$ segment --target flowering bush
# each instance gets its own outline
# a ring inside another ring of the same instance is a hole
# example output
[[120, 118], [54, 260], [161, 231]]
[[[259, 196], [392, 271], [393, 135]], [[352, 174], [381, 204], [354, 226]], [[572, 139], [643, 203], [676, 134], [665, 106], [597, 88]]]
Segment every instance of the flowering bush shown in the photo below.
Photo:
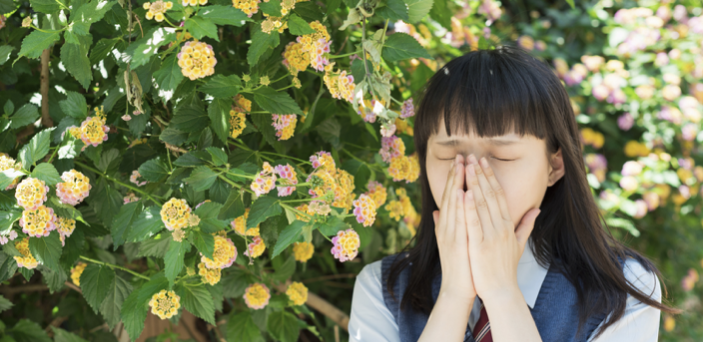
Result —
[[24, 281], [46, 284], [51, 291], [12, 297], [13, 308], [3, 314], [4, 333], [17, 340], [41, 340], [49, 323], [58, 316], [67, 322], [46, 332], [69, 339], [105, 340], [101, 326], [123, 329], [133, 341], [142, 334], [147, 314], [178, 324], [187, 310], [229, 339], [295, 341], [301, 333], [323, 340], [334, 339], [334, 325], [346, 324], [322, 297], [349, 313], [353, 279], [339, 279], [386, 254], [393, 254], [408, 243], [419, 227], [419, 159], [413, 144], [414, 104], [424, 83], [445, 62], [475, 48], [488, 48], [509, 39], [551, 64], [570, 92], [581, 131], [590, 183], [607, 223], [617, 237], [636, 236], [632, 243], [653, 258], [676, 287], [673, 297], [690, 311], [680, 319], [664, 316], [661, 341], [703, 336], [700, 324], [701, 218], [703, 167], [701, 116], [703, 97], [703, 18], [700, 7], [672, 1], [627, 3], [609, 1], [548, 7], [529, 1], [522, 5], [492, 0], [382, 0], [310, 0], [52, 1], [0, 0], [0, 238], [0, 281], [17, 288]]

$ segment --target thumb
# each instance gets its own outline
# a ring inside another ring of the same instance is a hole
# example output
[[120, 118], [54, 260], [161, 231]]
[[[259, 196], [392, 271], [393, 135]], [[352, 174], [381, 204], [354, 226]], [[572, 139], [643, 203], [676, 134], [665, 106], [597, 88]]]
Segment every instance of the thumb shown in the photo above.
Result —
[[538, 215], [542, 211], [536, 208], [527, 212], [523, 217], [516, 230], [515, 234], [520, 246], [524, 248], [525, 245], [530, 235], [534, 228], [534, 224]]
[[437, 222], [439, 218], [439, 212], [438, 210], [434, 210], [432, 214], [435, 226], [437, 225]]

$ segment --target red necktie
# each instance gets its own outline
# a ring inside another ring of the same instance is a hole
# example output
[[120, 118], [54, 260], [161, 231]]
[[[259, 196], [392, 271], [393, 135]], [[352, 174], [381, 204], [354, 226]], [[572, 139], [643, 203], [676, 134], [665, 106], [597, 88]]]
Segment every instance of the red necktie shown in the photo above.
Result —
[[490, 329], [490, 324], [485, 306], [483, 304], [481, 300], [481, 305], [480, 316], [473, 330], [473, 335], [476, 342], [493, 342]]

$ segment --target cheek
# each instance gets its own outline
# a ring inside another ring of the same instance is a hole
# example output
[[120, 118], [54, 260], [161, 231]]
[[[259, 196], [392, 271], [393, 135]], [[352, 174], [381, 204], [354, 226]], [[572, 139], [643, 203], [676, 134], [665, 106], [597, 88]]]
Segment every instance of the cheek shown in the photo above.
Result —
[[428, 180], [433, 197], [437, 205], [437, 207], [441, 209], [441, 202], [448, 178], [449, 167], [440, 166], [427, 167]]
[[497, 170], [496, 175], [505, 193], [506, 200], [509, 210], [510, 216], [515, 226], [517, 226], [526, 212], [532, 208], [538, 208], [541, 202], [547, 187], [547, 179], [546, 170], [542, 171], [532, 168], [508, 171], [504, 171], [501, 175]]

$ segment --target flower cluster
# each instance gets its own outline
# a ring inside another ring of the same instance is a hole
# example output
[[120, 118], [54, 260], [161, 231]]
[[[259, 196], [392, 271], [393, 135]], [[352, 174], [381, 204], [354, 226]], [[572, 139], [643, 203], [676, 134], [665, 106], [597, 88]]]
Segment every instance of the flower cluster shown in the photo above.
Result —
[[343, 99], [349, 102], [352, 102], [354, 98], [354, 92], [355, 88], [354, 77], [350, 74], [348, 75], [346, 70], [339, 71], [339, 70], [332, 72], [333, 68], [336, 62], [333, 62], [324, 67], [325, 73], [323, 77], [324, 82], [333, 98], [339, 99]]
[[407, 191], [403, 188], [399, 188], [394, 191], [399, 199], [391, 201], [384, 208], [389, 212], [389, 216], [397, 221], [403, 220], [410, 231], [411, 235], [414, 236], [416, 232], [416, 228], [420, 222], [420, 216], [414, 208], [410, 199], [407, 195]]
[[42, 205], [34, 209], [27, 209], [23, 211], [19, 223], [24, 233], [32, 237], [39, 237], [48, 236], [50, 232], [56, 229], [56, 217], [52, 208]]
[[341, 262], [352, 260], [357, 256], [360, 243], [359, 235], [353, 229], [349, 228], [349, 229], [338, 231], [336, 236], [332, 238], [333, 247], [331, 250], [333, 256]]
[[100, 144], [108, 139], [109, 126], [105, 125], [106, 118], [102, 108], [94, 108], [96, 115], [91, 117], [87, 117], [81, 124], [80, 129], [80, 137], [85, 145], [83, 149], [89, 145], [96, 147]]
[[185, 199], [172, 198], [164, 204], [160, 212], [161, 218], [167, 229], [171, 231], [185, 228], [191, 225], [190, 223], [191, 209]]
[[601, 182], [605, 180], [607, 168], [607, 160], [603, 154], [588, 153], [584, 157], [585, 164], [587, 165], [591, 174], [595, 175], [598, 181]]
[[353, 213], [356, 216], [357, 222], [361, 223], [365, 226], [370, 226], [375, 221], [376, 215], [376, 203], [372, 198], [365, 194], [361, 194], [358, 199], [353, 201], [354, 209]]
[[245, 235], [246, 223], [250, 209], [251, 208], [246, 208], [244, 214], [236, 218], [230, 223], [233, 230], [240, 235], [255, 236], [259, 236], [260, 224], [253, 228], [247, 229]]
[[[21, 170], [21, 166], [15, 160], [5, 153], [0, 153], [0, 172], [9, 170], [13, 170], [17, 171]], [[20, 177], [16, 177], [4, 190], [10, 190], [16, 187], [17, 184], [19, 183]]]
[[252, 309], [261, 309], [268, 305], [271, 296], [270, 291], [266, 285], [261, 283], [255, 283], [248, 286], [245, 290], [244, 299], [247, 306]]
[[254, 191], [257, 197], [267, 193], [271, 191], [275, 187], [277, 178], [273, 168], [267, 161], [263, 161], [263, 169], [257, 176], [250, 186], [251, 190]]
[[[264, 13], [265, 20], [261, 24], [261, 30], [264, 32], [270, 34], [275, 28], [279, 33], [283, 33], [288, 26], [287, 22], [282, 21], [283, 17], [268, 16], [270, 15]], [[282, 10], [281, 12], [283, 12], [283, 8]]]
[[308, 289], [303, 283], [299, 282], [292, 282], [288, 287], [285, 293], [293, 303], [295, 305], [303, 305], [307, 301], [308, 293]]
[[632, 140], [627, 142], [624, 148], [624, 152], [626, 156], [630, 157], [641, 156], [646, 156], [650, 154], [650, 149], [644, 144], [637, 141]]
[[165, 12], [173, 7], [173, 3], [169, 1], [156, 0], [156, 1], [150, 3], [148, 1], [143, 4], [143, 8], [148, 11], [145, 16], [148, 20], [154, 19], [158, 22], [162, 22], [165, 18]]
[[[311, 216], [316, 214], [315, 213], [310, 206], [306, 203], [295, 207], [295, 209], [306, 214], [311, 215]], [[299, 220], [305, 222], [309, 222], [310, 218], [306, 216], [301, 215], [296, 212], [295, 215], [297, 220]], [[322, 201], [317, 201], [320, 202]]]
[[16, 261], [18, 267], [24, 267], [28, 269], [35, 269], [38, 265], [38, 261], [34, 258], [29, 249], [29, 238], [24, 238], [15, 242], [15, 247], [19, 252], [23, 256], [15, 256], [13, 257]]
[[133, 170], [131, 175], [130, 176], [129, 180], [133, 183], [139, 187], [140, 187], [148, 183], [147, 181], [141, 181], [138, 179], [142, 177], [138, 170]]
[[367, 190], [366, 194], [373, 199], [376, 205], [376, 208], [380, 208], [386, 201], [387, 197], [387, 190], [382, 184], [377, 181], [370, 181], [367, 185]]
[[396, 136], [392, 136], [390, 137], [385, 137], [381, 138], [382, 146], [379, 152], [384, 162], [390, 163], [393, 158], [399, 157], [405, 155], [405, 145], [402, 139]]
[[6, 236], [4, 235], [0, 236], [0, 245], [4, 245], [10, 241], [14, 241], [18, 236], [17, 232], [14, 230], [10, 230], [9, 234]]
[[276, 135], [279, 141], [282, 140], [287, 140], [293, 136], [294, 132], [297, 122], [297, 114], [272, 114], [272, 125], [276, 130]]
[[408, 183], [413, 182], [419, 177], [420, 168], [419, 161], [417, 153], [412, 154], [414, 155], [408, 156], [403, 155], [401, 156], [392, 158], [388, 170], [389, 174], [393, 177], [393, 181], [397, 181], [404, 180]]
[[413, 101], [413, 99], [411, 98], [405, 101], [404, 101], [401, 107], [401, 113], [400, 117], [403, 118], [407, 118], [411, 117], [415, 115], [415, 111]]
[[214, 240], [215, 240], [213, 256], [213, 259], [208, 258], [201, 254], [201, 262], [203, 262], [207, 268], [226, 268], [231, 266], [236, 259], [238, 253], [234, 243], [228, 238], [219, 235], [215, 235]]
[[310, 63], [313, 68], [318, 71], [323, 71], [325, 66], [329, 64], [329, 60], [323, 55], [330, 52], [330, 45], [331, 43], [330, 36], [325, 26], [317, 20], [310, 23], [310, 27], [317, 31], [314, 33], [296, 37], [297, 42], [302, 44], [301, 51], [309, 53]]
[[316, 169], [320, 168], [326, 170], [335, 170], [336, 166], [335, 162], [330, 152], [323, 151], [319, 151], [313, 155], [309, 159], [313, 168]]
[[351, 209], [353, 203], [354, 197], [353, 191], [355, 187], [354, 180], [354, 176], [349, 173], [345, 170], [341, 169], [337, 169], [335, 176], [336, 185], [334, 191], [334, 200], [330, 205], [341, 208]]
[[214, 74], [214, 67], [217, 63], [212, 46], [211, 45], [193, 40], [186, 42], [177, 56], [178, 58], [178, 64], [184, 76], [188, 77], [191, 81], [199, 78], [203, 78]]
[[72, 281], [76, 286], [80, 286], [80, 278], [83, 272], [87, 266], [87, 264], [83, 262], [78, 262], [77, 264], [70, 269], [70, 276], [72, 280]]
[[357, 114], [359, 114], [365, 122], [373, 123], [377, 120], [377, 115], [373, 109], [375, 105], [378, 101], [374, 99], [365, 99], [362, 101], [360, 101], [357, 111]]
[[182, 5], [185, 6], [193, 6], [200, 5], [202, 6], [207, 4], [208, 2], [208, 0], [182, 0]]
[[151, 306], [151, 313], [158, 316], [162, 319], [167, 319], [172, 317], [176, 315], [180, 306], [180, 297], [173, 291], [161, 290], [161, 291], [153, 295], [149, 303], [150, 308]]
[[73, 219], [61, 217], [56, 217], [55, 223], [56, 229], [60, 235], [60, 239], [62, 243], [62, 246], [65, 246], [65, 239], [71, 236], [74, 231], [76, 227], [76, 221]]
[[17, 199], [18, 205], [28, 210], [32, 210], [37, 208], [42, 205], [47, 199], [47, 195], [49, 191], [49, 187], [41, 180], [29, 176], [20, 182], [15, 193], [15, 198]]
[[310, 60], [309, 53], [302, 51], [303, 45], [296, 41], [292, 41], [287, 44], [283, 53], [282, 52], [283, 59], [282, 63], [289, 71], [293, 76], [297, 76], [300, 71], [305, 71], [310, 64]]
[[301, 262], [307, 262], [312, 256], [314, 252], [314, 247], [312, 243], [308, 242], [295, 242], [293, 246], [293, 252], [295, 260]]
[[682, 288], [686, 291], [691, 291], [699, 279], [699, 275], [698, 273], [695, 269], [691, 268], [688, 271], [687, 275], [682, 279], [681, 284]]
[[581, 133], [582, 143], [586, 145], [590, 145], [597, 149], [601, 148], [604, 143], [604, 137], [602, 133], [594, 131], [593, 129], [587, 127], [582, 129], [581, 128]]
[[65, 172], [60, 176], [63, 182], [56, 184], [56, 193], [62, 203], [65, 203], [74, 206], [82, 202], [89, 194], [89, 192], [92, 187], [87, 177], [80, 172], [74, 169]]
[[246, 112], [251, 112], [251, 101], [247, 99], [240, 94], [237, 94], [234, 99], [235, 104], [229, 113], [230, 133], [231, 138], [236, 138], [242, 133], [246, 126]]
[[204, 262], [200, 262], [198, 265], [198, 274], [200, 275], [202, 282], [211, 285], [215, 285], [220, 281], [221, 277], [221, 268], [207, 268]]
[[126, 204], [140, 200], [140, 198], [136, 196], [133, 192], [129, 192], [124, 198], [124, 203], [122, 204]]
[[234, 7], [239, 9], [246, 14], [251, 19], [252, 15], [258, 12], [258, 4], [262, 1], [258, 0], [232, 0], [233, 6]]
[[263, 240], [260, 236], [254, 236], [253, 241], [248, 244], [247, 252], [246, 250], [243, 254], [252, 258], [255, 258], [263, 254], [264, 251], [266, 247]]
[[277, 165], [274, 168], [274, 172], [277, 174], [280, 185], [277, 188], [279, 197], [289, 196], [296, 188], [295, 186], [298, 182], [297, 178], [297, 174], [294, 168], [288, 164], [284, 165]]

